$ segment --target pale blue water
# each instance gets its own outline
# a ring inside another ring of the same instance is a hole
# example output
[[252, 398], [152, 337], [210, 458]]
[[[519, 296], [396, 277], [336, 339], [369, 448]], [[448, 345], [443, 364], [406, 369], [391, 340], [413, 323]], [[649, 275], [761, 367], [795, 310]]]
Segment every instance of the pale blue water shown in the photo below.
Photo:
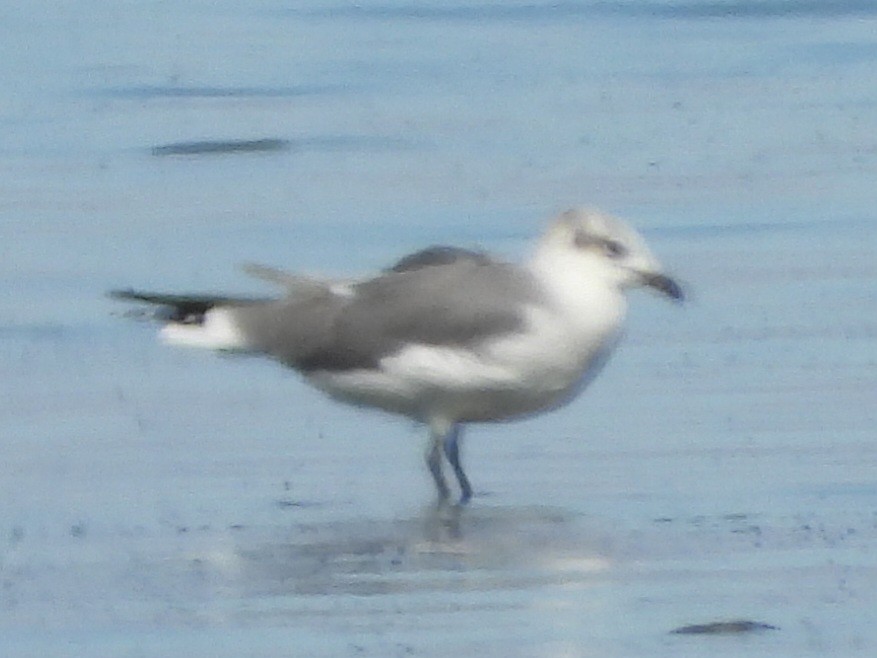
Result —
[[[877, 171], [877, 9], [867, 2], [765, 2], [292, 3], [35, 2], [0, 8], [0, 284], [0, 446], [0, 654], [14, 656], [220, 656], [471, 655], [500, 656], [871, 655], [875, 640], [877, 509], [877, 224], [874, 187]], [[631, 218], [690, 291], [691, 303], [678, 309], [646, 294], [634, 295], [627, 341], [591, 389], [570, 407], [525, 423], [471, 428], [465, 459], [479, 495], [458, 522], [432, 516], [419, 427], [327, 402], [277, 366], [162, 349], [146, 325], [123, 320], [104, 292], [113, 287], [259, 291], [235, 266], [249, 260], [311, 272], [354, 274], [375, 269], [423, 243], [478, 245], [517, 258], [552, 213], [582, 202]], [[672, 636], [676, 626], [738, 618], [767, 622], [781, 629], [745, 637]], [[207, 142], [216, 148], [244, 140], [271, 140], [266, 151], [161, 155], [161, 147]]]

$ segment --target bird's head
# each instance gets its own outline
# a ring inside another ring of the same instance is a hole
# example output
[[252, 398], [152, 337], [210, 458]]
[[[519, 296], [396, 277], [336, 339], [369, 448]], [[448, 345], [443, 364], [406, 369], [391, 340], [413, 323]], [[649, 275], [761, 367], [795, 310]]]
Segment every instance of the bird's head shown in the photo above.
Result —
[[555, 219], [539, 243], [536, 258], [542, 265], [556, 270], [563, 269], [558, 274], [568, 278], [580, 275], [582, 279], [592, 281], [598, 278], [621, 289], [640, 286], [648, 286], [677, 301], [681, 301], [685, 295], [676, 281], [664, 273], [662, 267], [637, 231], [620, 219], [598, 211], [587, 209], [573, 209], [565, 212]]

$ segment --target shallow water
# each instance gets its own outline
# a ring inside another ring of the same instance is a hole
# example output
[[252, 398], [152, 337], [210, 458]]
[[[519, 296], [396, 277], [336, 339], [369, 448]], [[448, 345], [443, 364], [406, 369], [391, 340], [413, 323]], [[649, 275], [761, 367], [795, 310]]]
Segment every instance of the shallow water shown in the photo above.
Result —
[[[0, 256], [0, 403], [4, 457], [0, 480], [0, 654], [14, 656], [275, 656], [440, 655], [533, 656], [872, 655], [877, 574], [877, 482], [874, 475], [877, 366], [877, 223], [875, 219], [877, 14], [868, 3], [754, 2], [476, 3], [288, 4], [269, 0], [255, 4], [33, 3], [5, 11], [0, 26], [0, 67], [10, 90], [0, 103]], [[328, 402], [276, 365], [162, 348], [148, 325], [130, 321], [104, 291], [127, 286], [185, 291], [265, 292], [261, 283], [241, 276], [237, 263], [260, 262], [310, 272], [355, 274], [378, 268], [422, 244], [453, 243], [519, 257], [546, 217], [576, 202], [597, 205], [631, 218], [691, 294], [683, 308], [635, 293], [625, 342], [593, 386], [570, 407], [526, 422], [470, 428], [464, 452], [477, 495], [465, 511], [435, 510], [422, 458], [423, 428]], [[769, 624], [778, 630], [724, 635], [670, 633], [683, 626], [737, 620]]]

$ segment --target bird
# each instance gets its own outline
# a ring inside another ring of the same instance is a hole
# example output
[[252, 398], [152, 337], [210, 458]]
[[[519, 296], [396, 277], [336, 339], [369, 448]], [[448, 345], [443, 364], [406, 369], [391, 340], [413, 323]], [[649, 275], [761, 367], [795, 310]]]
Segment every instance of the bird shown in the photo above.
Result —
[[627, 306], [626, 291], [646, 286], [680, 303], [685, 296], [680, 284], [665, 272], [641, 235], [624, 220], [593, 208], [572, 208], [551, 219], [528, 258], [516, 264], [481, 251], [451, 246], [431, 246], [406, 256], [373, 276], [353, 279], [307, 276], [260, 265], [246, 266], [247, 272], [281, 288], [279, 294], [262, 297], [144, 292], [130, 288], [110, 291], [112, 298], [151, 306], [150, 317], [161, 322], [160, 337], [169, 344], [267, 356], [299, 372], [306, 381], [336, 400], [361, 407], [371, 407], [419, 421], [429, 429], [425, 459], [441, 504], [450, 500], [452, 492], [443, 474], [445, 461], [457, 479], [460, 506], [468, 502], [474, 493], [461, 459], [462, 428], [465, 424], [514, 420], [547, 412], [571, 402], [600, 371], [620, 340]]

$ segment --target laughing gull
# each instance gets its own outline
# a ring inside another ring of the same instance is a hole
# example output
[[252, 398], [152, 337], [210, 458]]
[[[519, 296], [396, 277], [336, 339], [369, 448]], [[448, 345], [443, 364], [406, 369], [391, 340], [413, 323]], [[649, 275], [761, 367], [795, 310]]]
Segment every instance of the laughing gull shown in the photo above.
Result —
[[352, 280], [311, 278], [256, 265], [249, 268], [250, 273], [283, 287], [284, 295], [274, 298], [160, 294], [128, 290], [113, 291], [115, 298], [158, 305], [162, 339], [171, 344], [265, 354], [300, 372], [307, 381], [337, 400], [396, 413], [424, 423], [430, 428], [426, 461], [442, 502], [451, 494], [442, 473], [442, 453], [456, 475], [463, 504], [473, 493], [460, 459], [461, 424], [471, 422], [504, 421], [551, 410], [571, 401], [598, 372], [617, 344], [626, 308], [624, 289], [647, 285], [678, 301], [684, 296], [679, 285], [665, 274], [639, 234], [620, 219], [594, 210], [574, 209], [553, 220], [528, 261], [515, 265], [476, 251], [451, 247], [431, 247], [405, 257], [374, 277]]

